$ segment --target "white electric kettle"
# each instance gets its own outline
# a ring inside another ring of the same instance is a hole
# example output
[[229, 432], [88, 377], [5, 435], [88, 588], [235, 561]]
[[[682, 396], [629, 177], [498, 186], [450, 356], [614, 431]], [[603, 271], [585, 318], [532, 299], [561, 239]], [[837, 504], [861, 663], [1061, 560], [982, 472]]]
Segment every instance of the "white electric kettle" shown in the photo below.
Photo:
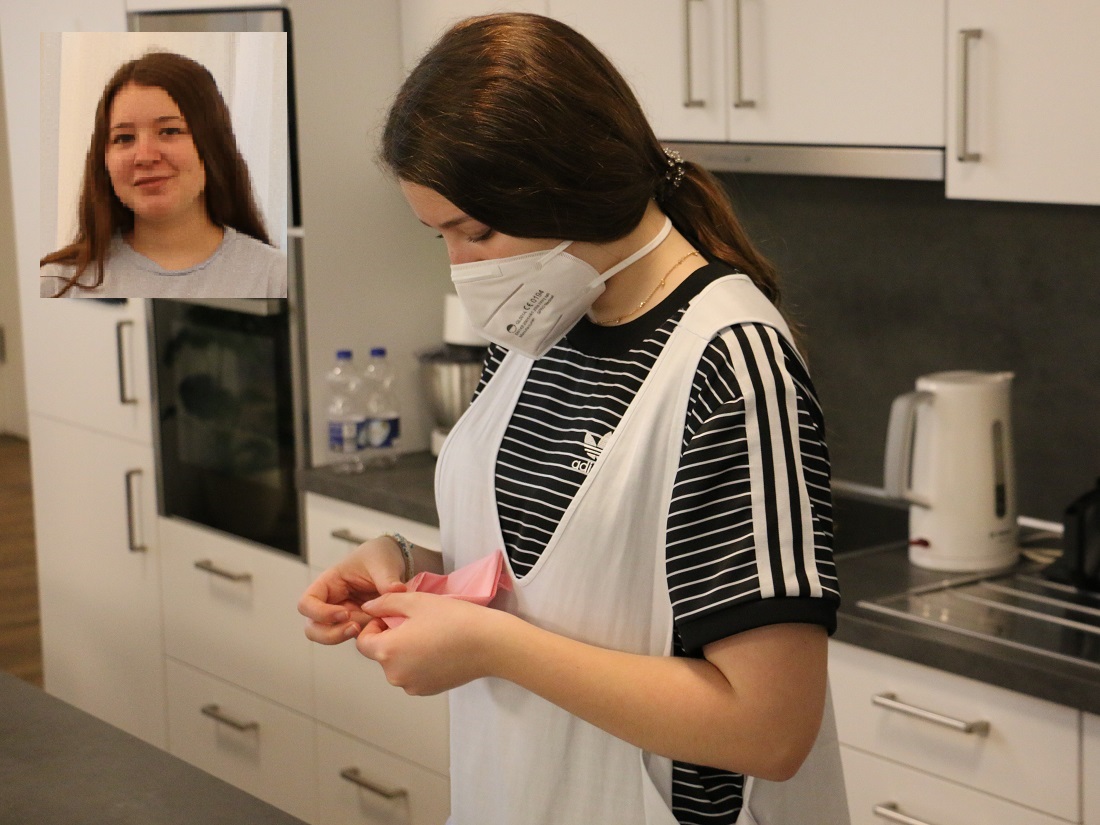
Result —
[[1010, 414], [1012, 372], [949, 371], [922, 376], [916, 380], [916, 391], [895, 398], [891, 408], [884, 465], [884, 487], [887, 495], [910, 503], [909, 534], [909, 559], [916, 566], [943, 571], [982, 571], [1006, 568], [1018, 560], [1014, 458]]

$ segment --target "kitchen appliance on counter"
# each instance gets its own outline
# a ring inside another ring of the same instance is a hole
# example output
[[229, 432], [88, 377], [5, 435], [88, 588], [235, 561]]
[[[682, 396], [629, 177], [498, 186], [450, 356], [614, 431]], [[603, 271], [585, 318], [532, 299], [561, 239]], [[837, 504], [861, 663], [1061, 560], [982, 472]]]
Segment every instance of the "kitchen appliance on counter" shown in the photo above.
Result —
[[1048, 579], [1071, 585], [1075, 587], [1100, 593], [1100, 478], [1095, 487], [1072, 502], [1066, 509], [1063, 521], [1063, 553], [1043, 572]]
[[456, 295], [446, 295], [444, 307], [443, 346], [418, 354], [421, 380], [435, 424], [431, 436], [431, 454], [437, 457], [450, 430], [469, 406], [479, 381], [487, 349], [487, 342], [471, 324], [465, 311]]
[[998, 570], [1009, 567], [1018, 560], [1015, 473], [1010, 412], [1012, 372], [948, 371], [918, 377], [915, 391], [896, 397], [891, 408], [884, 465], [884, 488], [887, 496], [909, 502], [909, 559], [914, 565], [935, 570], [969, 572]]

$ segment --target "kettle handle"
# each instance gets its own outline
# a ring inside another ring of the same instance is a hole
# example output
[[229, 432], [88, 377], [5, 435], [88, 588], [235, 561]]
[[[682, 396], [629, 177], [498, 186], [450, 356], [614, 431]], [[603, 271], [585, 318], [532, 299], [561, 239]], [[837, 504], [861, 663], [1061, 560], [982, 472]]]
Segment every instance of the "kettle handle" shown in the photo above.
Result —
[[934, 394], [926, 391], [915, 391], [898, 396], [891, 404], [884, 460], [884, 491], [889, 497], [930, 508], [931, 503], [926, 497], [915, 494], [910, 487], [913, 447], [917, 404], [931, 402]]

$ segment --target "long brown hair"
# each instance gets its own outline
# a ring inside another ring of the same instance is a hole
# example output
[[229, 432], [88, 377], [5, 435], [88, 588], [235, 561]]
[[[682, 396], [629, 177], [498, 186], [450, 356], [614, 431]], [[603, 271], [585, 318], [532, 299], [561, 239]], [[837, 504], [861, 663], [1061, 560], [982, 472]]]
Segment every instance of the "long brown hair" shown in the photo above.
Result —
[[583, 36], [560, 21], [534, 14], [508, 13], [469, 18], [455, 25], [427, 52], [405, 80], [389, 112], [383, 133], [381, 159], [398, 178], [433, 189], [467, 214], [497, 230], [518, 237], [607, 242], [623, 237], [638, 225], [650, 199], [655, 198], [681, 233], [705, 253], [746, 273], [774, 304], [780, 303], [776, 269], [754, 248], [715, 177], [698, 165], [687, 161], [679, 185], [671, 186], [668, 159], [628, 84], [605, 56]]
[[[75, 286], [91, 290], [102, 284], [107, 254], [114, 234], [133, 230], [135, 214], [119, 199], [111, 184], [105, 159], [109, 129], [110, 110], [116, 95], [127, 84], [164, 89], [177, 104], [189, 129], [206, 174], [205, 208], [212, 222], [219, 227], [228, 227], [272, 245], [254, 198], [248, 168], [235, 142], [230, 113], [210, 72], [198, 62], [176, 53], [155, 51], [121, 65], [106, 85], [97, 106], [92, 137], [86, 157], [78, 213], [78, 228], [73, 242], [41, 259], [40, 266], [57, 262], [75, 267], [74, 274], [55, 297], [59, 297]], [[77, 281], [90, 265], [95, 264], [95, 281], [88, 286]]]

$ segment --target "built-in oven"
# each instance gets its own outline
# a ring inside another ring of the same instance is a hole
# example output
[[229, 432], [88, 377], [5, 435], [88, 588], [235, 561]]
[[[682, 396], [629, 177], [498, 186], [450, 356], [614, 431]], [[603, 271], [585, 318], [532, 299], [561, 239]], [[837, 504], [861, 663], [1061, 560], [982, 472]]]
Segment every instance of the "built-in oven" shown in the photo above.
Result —
[[164, 516], [182, 519], [296, 555], [303, 555], [301, 503], [295, 480], [296, 469], [304, 465], [307, 435], [299, 339], [294, 300], [254, 299], [184, 300], [150, 300], [155, 394], [159, 512]]

